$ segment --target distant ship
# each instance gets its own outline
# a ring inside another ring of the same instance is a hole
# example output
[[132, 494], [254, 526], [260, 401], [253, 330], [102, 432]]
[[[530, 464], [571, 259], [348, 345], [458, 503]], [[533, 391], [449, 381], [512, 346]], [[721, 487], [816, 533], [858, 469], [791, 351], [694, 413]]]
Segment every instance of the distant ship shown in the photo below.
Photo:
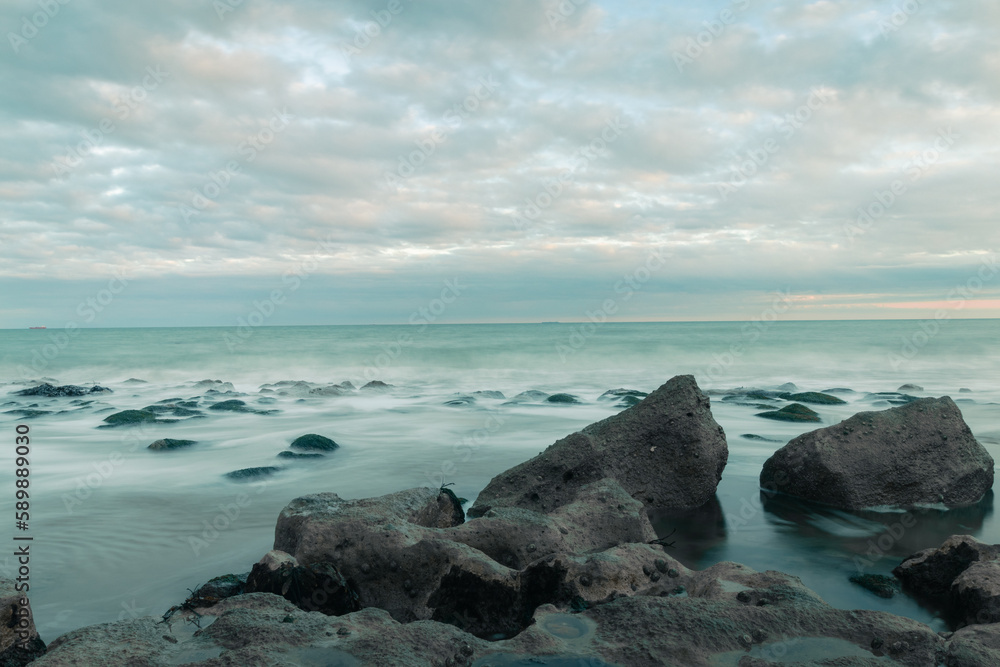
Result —
[[33, 327], [29, 327], [29, 329], [46, 329], [46, 327], [44, 326], [31, 326]]

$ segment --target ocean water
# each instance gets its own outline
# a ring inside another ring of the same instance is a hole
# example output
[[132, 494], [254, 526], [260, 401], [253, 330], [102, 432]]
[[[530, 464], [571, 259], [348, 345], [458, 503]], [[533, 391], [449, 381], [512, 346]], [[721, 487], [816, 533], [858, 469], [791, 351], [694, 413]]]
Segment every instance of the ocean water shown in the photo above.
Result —
[[[676, 529], [674, 555], [696, 569], [726, 560], [795, 574], [835, 607], [889, 610], [945, 629], [945, 622], [906, 596], [881, 599], [847, 581], [854, 572], [886, 574], [905, 556], [961, 532], [1000, 543], [992, 495], [973, 508], [918, 512], [908, 527], [899, 513], [843, 512], [782, 498], [762, 501], [757, 478], [765, 459], [795, 435], [863, 411], [891, 407], [873, 392], [894, 391], [905, 382], [923, 386], [918, 396], [953, 396], [980, 442], [1000, 460], [1000, 357], [998, 320], [955, 321], [663, 323], [290, 327], [263, 327], [241, 332], [224, 328], [0, 330], [0, 449], [5, 472], [0, 483], [0, 513], [14, 534], [14, 442], [16, 424], [28, 425], [31, 439], [31, 522], [31, 599], [39, 631], [47, 642], [76, 627], [144, 615], [160, 615], [213, 575], [247, 571], [271, 546], [276, 516], [296, 496], [329, 490], [347, 498], [378, 495], [416, 486], [454, 483], [455, 493], [472, 501], [492, 476], [535, 455], [557, 439], [621, 409], [598, 396], [614, 387], [651, 391], [676, 374], [692, 374], [712, 397], [713, 414], [727, 433], [730, 455], [715, 501], [696, 512], [654, 517], [663, 534]], [[738, 387], [775, 388], [789, 382], [804, 391], [847, 388], [847, 405], [815, 406], [824, 424], [789, 424], [757, 418], [756, 409], [722, 401], [719, 392]], [[203, 415], [172, 423], [103, 429], [103, 419], [114, 412], [148, 406], [170, 399], [190, 400]], [[322, 460], [303, 463], [275, 457], [297, 436], [316, 432], [340, 442], [341, 448]], [[99, 384], [114, 391], [77, 398], [19, 397], [12, 393], [43, 377], [61, 384]], [[322, 386], [349, 381], [358, 387], [373, 379], [393, 385], [385, 391], [347, 391], [342, 395], [317, 395], [301, 385], [262, 386], [288, 380]], [[508, 401], [526, 390], [577, 395], [580, 404]], [[237, 482], [223, 476], [234, 469], [276, 465], [283, 469], [261, 481]], [[174, 452], [149, 451], [146, 446], [159, 438], [194, 439], [199, 444]], [[262, 414], [207, 411], [207, 406], [232, 397]], [[15, 557], [0, 557], [0, 577], [16, 577]], [[477, 391], [502, 392], [503, 398], [472, 394]]]

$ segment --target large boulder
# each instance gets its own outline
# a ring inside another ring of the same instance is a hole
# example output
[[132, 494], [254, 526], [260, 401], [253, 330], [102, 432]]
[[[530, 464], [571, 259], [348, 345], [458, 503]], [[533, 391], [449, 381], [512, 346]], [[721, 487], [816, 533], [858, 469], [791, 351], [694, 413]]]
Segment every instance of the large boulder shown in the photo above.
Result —
[[951, 609], [954, 617], [964, 625], [979, 624], [990, 624], [1000, 622], [1000, 561], [974, 562], [953, 581], [951, 588]]
[[921, 504], [942, 504], [952, 507], [974, 504], [993, 486], [994, 460], [973, 435], [954, 402], [949, 397], [920, 399], [902, 406], [878, 412], [861, 412], [838, 424], [801, 435], [780, 449], [765, 462], [760, 478], [761, 487], [777, 488], [783, 493], [851, 510], [879, 506], [913, 506]]
[[493, 478], [470, 509], [469, 516], [479, 516], [496, 507], [519, 507], [545, 513], [571, 502], [583, 487], [604, 478], [612, 478], [634, 498], [651, 507], [697, 508], [713, 497], [728, 458], [728, 450], [724, 432], [712, 416], [708, 397], [700, 391], [692, 375], [676, 376], [634, 406], [558, 441], [534, 458]]
[[36, 658], [45, 653], [46, 647], [40, 638], [36, 629], [29, 602], [24, 592], [18, 591], [14, 582], [6, 579], [0, 579], [0, 664], [4, 667], [20, 667], [31, 662]]
[[939, 547], [926, 549], [908, 557], [893, 570], [893, 574], [911, 591], [940, 605], [945, 605], [949, 603], [952, 585], [958, 576], [975, 563], [991, 561], [1000, 557], [1000, 545], [985, 544], [968, 535], [955, 535], [950, 537]]
[[553, 554], [576, 554], [600, 551], [626, 543], [648, 542], [656, 538], [642, 505], [609, 478], [582, 488], [575, 501], [547, 515], [521, 508], [495, 508], [482, 517], [464, 523], [457, 499], [445, 489], [413, 489], [376, 498], [345, 500], [330, 492], [296, 499], [279, 515], [271, 560], [293, 559], [296, 566], [330, 565], [344, 576], [345, 585], [357, 593], [360, 607], [381, 607], [401, 622], [431, 619], [457, 624], [476, 636], [513, 635], [524, 629], [537, 605], [551, 601], [534, 586], [524, 586], [523, 570], [533, 562]]

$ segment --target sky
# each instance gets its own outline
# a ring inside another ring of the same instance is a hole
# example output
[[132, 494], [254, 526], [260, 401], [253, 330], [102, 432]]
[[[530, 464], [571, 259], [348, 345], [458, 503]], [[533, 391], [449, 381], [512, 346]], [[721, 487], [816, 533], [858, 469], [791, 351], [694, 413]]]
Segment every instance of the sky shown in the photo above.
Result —
[[158, 0], [7, 0], [0, 10], [0, 327], [230, 326], [251, 315], [272, 325], [405, 323], [422, 308], [435, 308], [435, 322], [581, 321], [596, 315], [624, 321], [742, 320], [758, 317], [781, 298], [787, 319], [1000, 317], [1000, 186], [1000, 5], [993, 0], [651, 2], [634, 0], [370, 0]]

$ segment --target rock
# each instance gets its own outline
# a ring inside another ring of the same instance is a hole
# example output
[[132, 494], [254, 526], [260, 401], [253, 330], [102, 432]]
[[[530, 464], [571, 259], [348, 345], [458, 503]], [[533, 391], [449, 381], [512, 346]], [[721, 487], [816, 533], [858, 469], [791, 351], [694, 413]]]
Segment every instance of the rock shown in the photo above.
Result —
[[309, 459], [324, 458], [325, 455], [321, 453], [301, 453], [289, 451], [282, 451], [277, 454], [277, 458], [294, 459]]
[[549, 394], [536, 390], [527, 390], [529, 391], [522, 392], [513, 397], [503, 405], [505, 405], [534, 402], [540, 402], [544, 401], [548, 398]]
[[237, 480], [255, 479], [257, 478], [269, 476], [282, 470], [282, 468], [273, 466], [267, 466], [265, 467], [257, 467], [241, 469], [227, 473], [223, 476], [230, 479]]
[[474, 397], [465, 395], [459, 395], [443, 403], [443, 405], [451, 407], [463, 407], [475, 404], [476, 400]]
[[245, 593], [246, 583], [249, 573], [239, 574], [231, 574], [215, 577], [193, 591], [191, 595], [184, 603], [185, 608], [203, 608], [212, 606], [221, 600]]
[[951, 637], [948, 643], [948, 652], [944, 664], [948, 667], [993, 667], [1000, 664], [1000, 624], [995, 623], [987, 625], [971, 625], [957, 630]]
[[573, 404], [580, 404], [581, 402], [578, 397], [567, 393], [558, 393], [550, 396], [545, 400], [550, 403]]
[[606, 391], [598, 397], [598, 400], [614, 400], [628, 398], [636, 398], [641, 399], [646, 397], [649, 393], [629, 389], [619, 388]]
[[959, 391], [959, 393], [972, 393], [972, 390], [968, 388], [960, 388]]
[[725, 434], [712, 416], [708, 398], [701, 392], [692, 376], [679, 376], [670, 380], [637, 405], [556, 442], [536, 457], [493, 478], [468, 512], [470, 516], [481, 516], [490, 507], [521, 507], [545, 513], [571, 502], [583, 486], [607, 477], [614, 479], [633, 497], [651, 507], [698, 507], [714, 495], [728, 456]]
[[979, 561], [973, 563], [954, 579], [950, 589], [950, 607], [954, 617], [958, 618], [964, 625], [979, 624], [990, 624], [1000, 622], [1000, 561]]
[[141, 411], [152, 412], [158, 416], [167, 415], [178, 417], [186, 417], [203, 416], [202, 411], [196, 410], [173, 403], [164, 404], [160, 403], [144, 407]]
[[290, 450], [295, 450], [307, 452], [328, 452], [333, 451], [339, 448], [339, 444], [329, 438], [315, 434], [306, 434], [295, 439], [289, 446]]
[[869, 574], [856, 574], [849, 577], [850, 581], [862, 587], [880, 597], [887, 598], [892, 598], [896, 593], [901, 591], [901, 584], [897, 579], [885, 575]]
[[921, 399], [912, 403], [880, 412], [861, 412], [838, 424], [800, 435], [780, 449], [765, 462], [760, 478], [761, 487], [772, 485], [787, 494], [847, 509], [860, 509], [881, 506], [911, 507], [920, 504], [943, 504], [952, 507], [974, 504], [987, 492], [993, 484], [994, 464], [992, 457], [975, 439], [954, 402], [948, 397]]
[[189, 447], [197, 444], [198, 441], [173, 439], [166, 438], [155, 441], [148, 446], [148, 449], [155, 450], [174, 450]]
[[73, 385], [57, 386], [48, 383], [44, 383], [39, 385], [12, 393], [21, 396], [66, 397], [73, 397], [86, 395], [96, 393], [113, 393], [111, 389], [99, 386], [94, 386], [87, 388]]
[[827, 394], [836, 394], [841, 393], [845, 394], [850, 393], [858, 393], [854, 390], [849, 388], [839, 387], [833, 388], [825, 389], [821, 392]]
[[777, 387], [778, 392], [796, 392], [800, 389], [794, 383], [788, 382]]
[[0, 664], [4, 667], [20, 667], [29, 663], [46, 652], [46, 645], [40, 638], [36, 629], [29, 601], [24, 592], [18, 591], [14, 581], [0, 578]]
[[278, 551], [271, 551], [255, 564], [246, 582], [246, 593], [262, 592], [280, 595], [300, 609], [307, 611], [317, 611], [327, 615], [338, 616], [359, 610], [358, 597], [334, 565], [328, 562], [315, 563], [307, 566], [301, 566], [288, 554]]
[[349, 393], [349, 390], [339, 386], [333, 385], [328, 385], [330, 386], [316, 387], [309, 390], [309, 395], [324, 396], [340, 396]]
[[501, 400], [506, 398], [502, 392], [493, 390], [482, 390], [473, 392], [472, 396], [477, 397], [493, 399], [501, 399]]
[[781, 442], [781, 440], [774, 439], [754, 434], [741, 434], [740, 437], [746, 439], [754, 441], [771, 442]]
[[100, 428], [116, 427], [142, 423], [171, 423], [171, 421], [158, 419], [155, 413], [142, 410], [126, 410], [108, 416], [102, 420], [106, 423]]
[[892, 405], [903, 405], [920, 399], [914, 396], [906, 394], [902, 394], [897, 392], [879, 392], [875, 393], [870, 393], [865, 396], [865, 400], [884, 401]]
[[7, 414], [16, 415], [26, 419], [32, 419], [51, 414], [51, 411], [32, 409], [16, 409], [7, 411], [2, 414]]
[[815, 392], [803, 392], [805, 393], [786, 394], [781, 397], [787, 400], [801, 403], [820, 404], [825, 404], [829, 405], [836, 404], [846, 404], [847, 402], [837, 397], [825, 393]]
[[234, 385], [231, 383], [218, 380], [209, 380], [207, 379], [194, 383], [194, 389], [201, 390], [219, 392], [230, 392], [235, 390]]
[[756, 416], [773, 420], [795, 422], [820, 422], [821, 420], [818, 413], [798, 403], [793, 403], [783, 407], [780, 410], [757, 413]]
[[221, 411], [246, 412], [253, 412], [252, 408], [248, 407], [244, 401], [236, 399], [232, 399], [210, 405], [208, 409], [212, 410]]
[[991, 545], [981, 542], [969, 535], [952, 535], [939, 547], [927, 549], [908, 557], [893, 570], [893, 574], [903, 582], [907, 589], [941, 606], [949, 604], [951, 597], [951, 587], [956, 578], [971, 565], [978, 562], [985, 562], [1000, 558], [1000, 545]]
[[897, 390], [898, 392], [919, 391], [924, 391], [924, 387], [913, 384], [907, 383], [900, 386]]
[[122, 383], [124, 384], [132, 384], [130, 385], [139, 384], [148, 384], [148, 381], [136, 378], [130, 378]]
[[394, 386], [378, 380], [373, 380], [362, 386], [360, 390], [371, 391], [386, 391], [392, 388]]

